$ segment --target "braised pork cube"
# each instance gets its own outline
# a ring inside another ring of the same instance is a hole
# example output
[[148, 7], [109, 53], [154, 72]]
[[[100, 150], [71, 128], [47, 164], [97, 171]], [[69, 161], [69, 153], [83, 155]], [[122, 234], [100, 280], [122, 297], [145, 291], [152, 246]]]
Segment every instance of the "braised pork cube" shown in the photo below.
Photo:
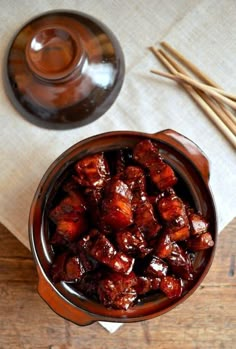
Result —
[[112, 269], [117, 272], [128, 274], [131, 272], [134, 263], [134, 259], [125, 255], [124, 253], [120, 252], [117, 251], [111, 242], [107, 239], [105, 235], [100, 234], [92, 241], [88, 252], [94, 259], [106, 265]]
[[90, 187], [95, 187], [99, 188], [103, 187], [110, 178], [110, 173], [108, 165], [103, 153], [100, 153], [88, 156], [78, 161], [75, 165], [75, 170], [77, 175], [73, 177], [81, 186]]
[[164, 258], [168, 257], [171, 254], [172, 250], [172, 246], [173, 242], [171, 240], [170, 235], [165, 232], [164, 232], [158, 236], [153, 246], [153, 252], [157, 257]]
[[87, 220], [84, 215], [80, 215], [77, 219], [76, 221], [72, 221], [62, 220], [57, 223], [56, 230], [55, 234], [57, 235], [58, 234], [62, 236], [64, 240], [72, 242], [73, 241], [79, 238], [79, 236], [85, 232], [87, 228]]
[[65, 281], [78, 281], [85, 272], [84, 266], [83, 265], [79, 257], [77, 256], [72, 256], [74, 257], [69, 257], [65, 265]]
[[51, 271], [52, 279], [54, 283], [56, 283], [62, 281], [78, 281], [81, 277], [86, 271], [86, 269], [80, 257], [78, 256], [69, 256], [67, 252], [58, 255], [55, 259], [52, 266]]
[[190, 231], [187, 217], [182, 217], [182, 216], [173, 220], [171, 224], [170, 222], [168, 226], [167, 233], [169, 234], [172, 241], [179, 241], [187, 239], [190, 235]]
[[138, 295], [143, 295], [151, 291], [155, 291], [159, 289], [161, 279], [156, 277], [157, 278], [155, 278], [148, 276], [137, 276], [137, 282], [135, 286], [135, 289]]
[[117, 230], [124, 229], [133, 223], [133, 217], [131, 201], [132, 201], [132, 195], [130, 190], [126, 184], [123, 181], [114, 179], [108, 184], [105, 189], [105, 196], [102, 203], [102, 219], [105, 225], [109, 225], [112, 229]]
[[122, 309], [127, 310], [133, 303], [137, 297], [137, 293], [134, 287], [137, 281], [134, 272], [128, 275], [124, 275], [117, 273], [109, 273], [99, 282], [98, 293], [100, 302], [107, 307], [111, 307], [117, 309]]
[[168, 268], [168, 264], [158, 257], [154, 256], [153, 255], [149, 262], [147, 267], [145, 269], [145, 274], [146, 274], [153, 277], [161, 278], [167, 275]]
[[78, 191], [70, 191], [68, 196], [61, 200], [59, 204], [54, 208], [50, 211], [49, 216], [51, 220], [55, 223], [56, 223], [61, 220], [69, 220], [76, 221], [80, 215], [86, 211], [86, 202], [84, 196]]
[[212, 236], [209, 232], [205, 232], [200, 235], [194, 236], [188, 239], [187, 242], [187, 246], [190, 250], [194, 251], [198, 251], [203, 250], [210, 248], [214, 246], [214, 242], [212, 238]]
[[153, 250], [147, 247], [147, 243], [142, 233], [136, 228], [133, 228], [129, 230], [123, 230], [116, 233], [116, 242], [119, 249], [121, 251], [128, 255], [130, 255], [134, 257], [143, 257], [145, 256]]
[[172, 251], [170, 255], [166, 258], [166, 260], [170, 267], [173, 273], [177, 276], [183, 278], [181, 279], [189, 280], [193, 280], [194, 274], [193, 268], [192, 261], [188, 252], [186, 251], [176, 243], [174, 243], [172, 247]]
[[175, 219], [182, 216], [186, 216], [186, 212], [185, 207], [182, 200], [174, 194], [170, 194], [172, 195], [166, 195], [160, 198], [160, 199], [157, 204], [158, 211], [160, 214], [163, 220], [169, 223], [170, 223]]
[[83, 213], [87, 210], [86, 203], [84, 197], [80, 192], [76, 191], [70, 191], [68, 196], [61, 200], [59, 204], [54, 208], [50, 211], [49, 216], [52, 221], [56, 224], [56, 229], [50, 242], [55, 245], [65, 245], [69, 241], [71, 242], [78, 238], [80, 234], [84, 233], [87, 228], [87, 221]]
[[165, 222], [168, 228], [168, 233], [172, 241], [176, 241], [183, 240], [187, 239], [190, 235], [189, 224], [185, 206], [183, 202], [179, 197], [174, 194], [169, 195], [165, 196], [160, 199], [157, 204], [157, 208], [159, 213], [161, 217]]
[[132, 271], [135, 260], [136, 259], [132, 258], [131, 257], [126, 255], [122, 252], [117, 252], [113, 259], [111, 259], [110, 264], [109, 263], [110, 268], [117, 272], [121, 273], [128, 274]]
[[88, 251], [88, 252], [93, 258], [102, 263], [105, 264], [109, 265], [110, 262], [117, 252], [115, 248], [111, 242], [102, 234], [100, 234], [94, 238], [91, 242], [90, 240], [90, 245]]
[[83, 215], [81, 215], [79, 219], [76, 220], [78, 221], [59, 221], [57, 224], [56, 229], [52, 236], [50, 240], [51, 244], [57, 246], [55, 245], [62, 246], [67, 246], [69, 249], [73, 243], [78, 239], [80, 235], [86, 231], [87, 227], [87, 221]]
[[168, 164], [164, 162], [158, 149], [150, 140], [145, 140], [138, 143], [134, 148], [134, 159], [149, 170], [150, 176], [152, 180], [160, 191], [163, 191], [173, 186], [177, 183], [177, 178], [172, 168]]
[[172, 276], [166, 276], [161, 279], [160, 286], [161, 291], [170, 299], [179, 298], [182, 294], [183, 288], [181, 280], [176, 278]]
[[190, 229], [191, 235], [199, 235], [203, 233], [207, 232], [208, 227], [208, 223], [204, 217], [202, 215], [194, 213], [191, 213], [188, 217], [188, 218], [190, 225]]
[[154, 163], [158, 163], [158, 164], [162, 165], [162, 160], [158, 149], [151, 140], [146, 139], [136, 144], [133, 150], [133, 156], [135, 160], [136, 161], [143, 166], [148, 169], [152, 167]]
[[152, 166], [150, 169], [150, 175], [152, 180], [156, 185], [161, 192], [162, 190], [162, 192], [173, 186], [177, 183], [177, 178], [172, 168], [167, 164], [163, 162], [163, 166], [161, 167], [160, 165], [160, 171], [159, 168], [158, 170], [159, 166]]
[[125, 168], [124, 175], [124, 181], [128, 186], [132, 192], [132, 193], [137, 192], [141, 195], [140, 196], [144, 193], [146, 193], [146, 184], [145, 175], [143, 169], [137, 166], [128, 166]]
[[135, 166], [129, 166], [125, 168], [124, 177], [124, 181], [128, 186], [130, 189], [132, 193], [132, 210], [135, 211], [137, 207], [143, 199], [145, 197], [146, 199], [146, 181], [144, 172], [142, 168]]
[[152, 205], [147, 199], [144, 201], [140, 201], [140, 203], [138, 204], [134, 213], [134, 222], [135, 224], [138, 228], [144, 235], [144, 237], [148, 240], [153, 238], [156, 237], [161, 228], [161, 226], [157, 220], [154, 214], [154, 210]]
[[135, 290], [133, 289], [130, 290], [119, 295], [116, 298], [113, 302], [112, 307], [115, 309], [119, 309], [126, 310], [131, 306], [132, 306], [137, 298], [137, 294]]

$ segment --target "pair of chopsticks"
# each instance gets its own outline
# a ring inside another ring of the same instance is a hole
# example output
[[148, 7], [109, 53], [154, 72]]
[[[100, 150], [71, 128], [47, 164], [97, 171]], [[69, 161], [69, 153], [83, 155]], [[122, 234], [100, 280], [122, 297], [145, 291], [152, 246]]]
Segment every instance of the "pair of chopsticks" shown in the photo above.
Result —
[[[151, 50], [154, 54], [170, 72], [170, 73], [163, 72], [155, 69], [151, 70], [152, 73], [174, 80], [180, 83], [218, 128], [224, 135], [232, 145], [236, 149], [236, 117], [226, 106], [236, 110], [236, 95], [225, 91], [206, 75], [198, 69], [195, 65], [185, 58], [182, 54], [165, 42], [160, 43], [165, 50], [169, 52], [174, 58], [161, 49], [151, 47]], [[194, 80], [183, 67], [173, 59], [175, 58], [194, 74], [202, 81]]]

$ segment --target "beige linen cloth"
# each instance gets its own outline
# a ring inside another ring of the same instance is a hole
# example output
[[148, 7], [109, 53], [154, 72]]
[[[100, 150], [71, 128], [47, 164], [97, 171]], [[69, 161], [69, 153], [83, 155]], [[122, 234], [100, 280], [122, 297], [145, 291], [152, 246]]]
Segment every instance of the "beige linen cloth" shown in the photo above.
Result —
[[[165, 40], [181, 51], [187, 57], [227, 90], [236, 92], [236, 0], [168, 0], [131, 0], [52, 1], [42, 0], [38, 2], [27, 1], [1, 0], [0, 29], [1, 44], [0, 57], [2, 65], [7, 45], [16, 31], [33, 16], [52, 9], [71, 9], [85, 12], [100, 19], [115, 33], [123, 49], [126, 61], [126, 72], [124, 84], [118, 98], [111, 108], [99, 119], [92, 124], [72, 130], [60, 131], [41, 129], [24, 120], [12, 106], [4, 92], [2, 78], [0, 94], [0, 161], [1, 166], [0, 179], [0, 221], [25, 245], [29, 248], [27, 225], [29, 210], [34, 193], [42, 176], [50, 164], [68, 147], [85, 138], [102, 132], [120, 130], [133, 130], [153, 133], [167, 128], [171, 128], [190, 138], [200, 146], [209, 159], [211, 172], [210, 183], [215, 198], [220, 232], [235, 216], [236, 186], [236, 158], [234, 150], [225, 138], [183, 90], [173, 82], [154, 76], [148, 71], [152, 68], [164, 69], [156, 60], [147, 48], [153, 44], [157, 45], [160, 41]], [[120, 324], [107, 323], [106, 328], [113, 333]]]

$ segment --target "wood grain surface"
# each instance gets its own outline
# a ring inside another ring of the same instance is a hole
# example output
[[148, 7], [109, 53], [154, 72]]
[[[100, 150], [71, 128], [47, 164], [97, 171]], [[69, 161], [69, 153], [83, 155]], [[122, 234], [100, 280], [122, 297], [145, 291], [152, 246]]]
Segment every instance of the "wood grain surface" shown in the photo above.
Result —
[[4, 227], [0, 224], [0, 349], [68, 349], [76, 348], [83, 349], [134, 349], [145, 348], [172, 349], [178, 348], [185, 349], [191, 349], [202, 348], [207, 349], [222, 348], [236, 348], [236, 287], [235, 266], [236, 244], [236, 219], [234, 219], [219, 236], [216, 255], [212, 266], [203, 283], [193, 295], [181, 305], [170, 312], [158, 318], [138, 323], [125, 324], [113, 334], [109, 333], [97, 323], [84, 327], [77, 326], [56, 315], [37, 294], [37, 275], [31, 253]]

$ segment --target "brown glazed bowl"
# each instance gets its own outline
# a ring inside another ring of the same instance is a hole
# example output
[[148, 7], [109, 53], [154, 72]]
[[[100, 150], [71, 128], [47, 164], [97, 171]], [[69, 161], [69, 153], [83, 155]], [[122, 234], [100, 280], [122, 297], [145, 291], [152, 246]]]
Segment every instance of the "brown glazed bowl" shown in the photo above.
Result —
[[118, 40], [110, 29], [99, 20], [84, 13], [70, 10], [53, 10], [41, 14], [31, 19], [19, 29], [10, 43], [6, 53], [4, 65], [4, 85], [7, 95], [15, 108], [24, 118], [38, 126], [51, 129], [68, 129], [82, 126], [94, 121], [105, 113], [115, 101], [122, 87], [125, 71], [125, 65], [123, 52]]
[[[167, 312], [184, 301], [194, 292], [204, 279], [212, 263], [216, 246], [217, 232], [217, 224], [215, 208], [212, 195], [208, 185], [209, 177], [209, 163], [205, 156], [198, 146], [182, 135], [172, 130], [167, 130], [153, 134], [127, 131], [110, 132], [98, 135], [84, 140], [76, 144], [64, 152], [48, 169], [42, 179], [35, 194], [30, 211], [29, 222], [29, 238], [39, 277], [38, 292], [48, 305], [59, 315], [79, 325], [87, 325], [96, 321], [131, 322], [146, 320], [160, 315]], [[53, 255], [49, 240], [49, 230], [47, 214], [50, 203], [65, 175], [65, 171], [76, 161], [87, 155], [103, 151], [114, 150], [123, 147], [132, 147], [138, 142], [146, 138], [155, 141], [158, 146], [163, 157], [173, 168], [183, 182], [185, 190], [189, 193], [194, 206], [199, 211], [206, 217], [210, 224], [210, 230], [215, 244], [213, 248], [198, 252], [194, 265], [197, 276], [193, 281], [189, 282], [187, 289], [180, 299], [168, 299], [160, 294], [148, 296], [140, 303], [125, 311], [109, 309], [73, 291], [65, 281], [55, 285], [51, 281], [50, 270]]]

